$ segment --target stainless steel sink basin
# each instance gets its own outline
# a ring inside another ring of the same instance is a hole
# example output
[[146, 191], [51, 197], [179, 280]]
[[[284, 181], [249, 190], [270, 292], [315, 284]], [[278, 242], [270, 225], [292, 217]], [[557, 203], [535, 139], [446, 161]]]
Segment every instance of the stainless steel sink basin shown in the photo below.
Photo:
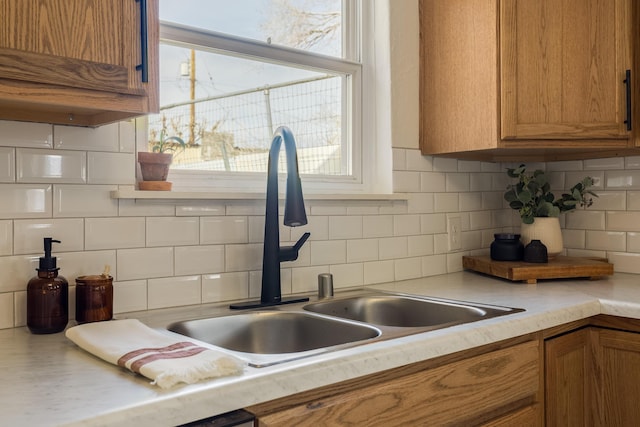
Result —
[[523, 311], [519, 309], [399, 294], [359, 291], [311, 303], [288, 304], [271, 308], [206, 318], [176, 322], [166, 327], [169, 331], [188, 336], [210, 344], [245, 360], [253, 367], [263, 367], [326, 352], [349, 348], [371, 342], [396, 338]]
[[495, 317], [523, 310], [509, 308], [486, 306], [477, 304], [399, 295], [378, 294], [380, 295], [364, 295], [305, 305], [304, 309], [313, 312], [372, 324], [399, 327], [428, 327], [437, 326], [442, 327]]
[[[226, 349], [238, 352], [262, 355], [280, 355], [290, 353], [302, 353], [314, 350], [331, 348], [342, 345], [378, 337], [381, 331], [377, 328], [362, 324], [319, 316], [303, 312], [267, 311], [258, 311], [242, 314], [177, 322], [169, 325], [167, 329]], [[261, 362], [252, 363], [256, 366], [269, 365], [268, 358]], [[278, 361], [290, 358], [279, 356]]]

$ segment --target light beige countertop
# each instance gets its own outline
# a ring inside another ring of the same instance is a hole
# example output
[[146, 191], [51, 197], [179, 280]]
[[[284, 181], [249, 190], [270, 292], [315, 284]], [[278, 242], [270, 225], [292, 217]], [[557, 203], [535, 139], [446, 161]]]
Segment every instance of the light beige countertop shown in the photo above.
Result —
[[[527, 311], [386, 341], [381, 341], [262, 368], [247, 367], [243, 375], [216, 379], [164, 390], [149, 384], [149, 380], [102, 361], [78, 348], [61, 333], [50, 335], [33, 335], [25, 328], [0, 330], [0, 425], [77, 426], [125, 425], [148, 426], [177, 425], [338, 382], [537, 331], [599, 314], [640, 318], [640, 275], [619, 274], [600, 280], [544, 281], [534, 285], [514, 283], [469, 272], [452, 274], [379, 285], [369, 288], [420, 295], [520, 308]], [[220, 308], [200, 306], [132, 314], [123, 317], [136, 317], [153, 327], [163, 327], [172, 321], [205, 316], [209, 312], [220, 312]]]

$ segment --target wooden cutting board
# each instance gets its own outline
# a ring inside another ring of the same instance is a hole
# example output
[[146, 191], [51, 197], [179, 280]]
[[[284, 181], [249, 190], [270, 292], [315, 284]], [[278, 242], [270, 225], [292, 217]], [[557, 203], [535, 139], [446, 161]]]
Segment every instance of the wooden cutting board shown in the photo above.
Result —
[[613, 265], [603, 258], [591, 258], [558, 256], [547, 263], [529, 263], [521, 261], [494, 261], [488, 256], [463, 256], [463, 267], [466, 269], [514, 281], [522, 281], [533, 285], [540, 279], [581, 278], [599, 279], [604, 276], [613, 274]]

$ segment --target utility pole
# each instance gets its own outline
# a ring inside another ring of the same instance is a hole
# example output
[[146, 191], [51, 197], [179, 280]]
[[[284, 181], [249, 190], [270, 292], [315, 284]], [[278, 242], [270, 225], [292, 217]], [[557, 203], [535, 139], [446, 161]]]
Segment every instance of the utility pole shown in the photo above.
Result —
[[195, 102], [194, 104], [195, 96], [196, 70], [196, 63], [195, 50], [191, 48], [190, 67], [190, 98], [191, 102], [190, 107], [190, 116], [189, 129], [190, 133], [189, 138], [189, 145], [195, 145]]

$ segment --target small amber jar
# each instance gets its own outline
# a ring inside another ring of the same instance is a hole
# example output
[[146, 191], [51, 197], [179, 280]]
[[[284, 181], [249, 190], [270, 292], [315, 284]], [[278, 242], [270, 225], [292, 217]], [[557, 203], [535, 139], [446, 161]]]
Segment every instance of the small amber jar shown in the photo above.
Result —
[[80, 276], [76, 278], [76, 322], [83, 323], [110, 320], [113, 315], [113, 280], [112, 276], [94, 275], [89, 276]]

